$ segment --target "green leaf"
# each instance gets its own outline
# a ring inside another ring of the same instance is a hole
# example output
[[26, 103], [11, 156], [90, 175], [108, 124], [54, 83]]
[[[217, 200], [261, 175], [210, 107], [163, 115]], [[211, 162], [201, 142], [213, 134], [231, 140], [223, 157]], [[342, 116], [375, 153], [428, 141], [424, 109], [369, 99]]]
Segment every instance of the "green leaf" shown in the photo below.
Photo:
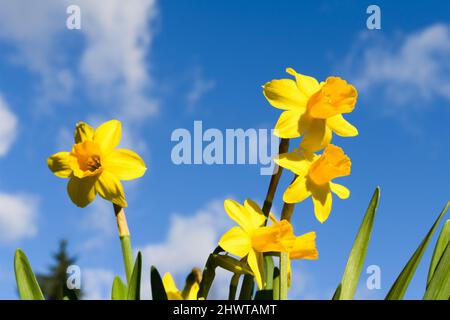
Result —
[[374, 219], [380, 195], [380, 189], [378, 186], [374, 193], [367, 209], [363, 220], [353, 244], [342, 279], [333, 297], [333, 300], [348, 300], [353, 299], [359, 280], [368, 246], [371, 234]]
[[252, 296], [253, 296], [254, 286], [254, 279], [253, 275], [250, 275], [246, 274], [243, 279], [241, 287], [240, 295], [239, 296], [239, 300], [251, 300]]
[[152, 266], [151, 269], [151, 283], [152, 299], [155, 300], [168, 300], [166, 292], [163, 283], [162, 279], [156, 267]]
[[20, 298], [23, 300], [45, 300], [41, 290], [27, 258], [25, 254], [19, 249], [17, 249], [15, 254], [14, 263], [15, 275], [19, 293]]
[[138, 253], [131, 276], [129, 285], [128, 289], [127, 300], [140, 300], [141, 279], [142, 261], [142, 257], [141, 252], [138, 252]]
[[450, 243], [447, 243], [447, 245], [436, 268], [435, 269], [434, 274], [428, 286], [423, 299], [428, 300], [448, 300], [450, 297]]
[[111, 293], [112, 300], [127, 300], [127, 297], [128, 291], [127, 287], [123, 282], [119, 276], [116, 276], [114, 279], [112, 289], [112, 295]]
[[444, 215], [448, 209], [449, 203], [447, 204], [439, 215], [426, 236], [420, 244], [408, 262], [405, 266], [388, 293], [385, 299], [388, 300], [401, 300], [403, 297], [419, 263], [431, 238], [441, 219]]
[[427, 288], [432, 278], [436, 268], [447, 245], [450, 241], [450, 220], [447, 220], [443, 227], [441, 232], [436, 243], [429, 269], [427, 281]]

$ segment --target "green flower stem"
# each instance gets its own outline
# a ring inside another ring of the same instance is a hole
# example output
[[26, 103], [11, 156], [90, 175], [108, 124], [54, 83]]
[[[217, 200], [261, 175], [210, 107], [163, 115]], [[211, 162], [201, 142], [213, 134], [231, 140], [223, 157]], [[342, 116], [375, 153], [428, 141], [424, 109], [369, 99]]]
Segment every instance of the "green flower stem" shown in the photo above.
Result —
[[127, 223], [125, 215], [123, 208], [115, 204], [114, 205], [114, 210], [117, 224], [118, 228], [119, 239], [120, 239], [123, 258], [126, 276], [128, 286], [130, 281], [134, 263], [133, 262], [133, 258], [130, 234]]
[[[280, 252], [280, 281], [279, 300], [287, 300], [288, 292], [288, 274], [289, 254], [286, 252]], [[281, 220], [286, 219], [284, 220], [290, 221], [295, 207], [295, 204], [284, 203], [281, 215]]]
[[287, 300], [288, 296], [288, 280], [287, 282], [288, 276], [288, 266], [289, 260], [288, 253], [283, 251], [280, 255], [280, 286], [279, 299], [282, 300]]

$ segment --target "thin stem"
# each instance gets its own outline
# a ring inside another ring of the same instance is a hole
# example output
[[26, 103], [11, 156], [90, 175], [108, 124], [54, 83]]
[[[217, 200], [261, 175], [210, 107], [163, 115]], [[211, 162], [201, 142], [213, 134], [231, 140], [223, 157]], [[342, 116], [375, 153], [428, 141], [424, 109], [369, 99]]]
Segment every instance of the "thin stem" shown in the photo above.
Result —
[[279, 299], [282, 300], [287, 300], [288, 296], [288, 280], [287, 282], [288, 276], [288, 269], [289, 257], [287, 252], [281, 252], [280, 259], [280, 288]]
[[130, 234], [127, 223], [125, 213], [122, 207], [115, 204], [113, 204], [116, 219], [118, 230], [119, 237], [121, 244], [123, 259], [127, 281], [127, 285], [129, 283], [133, 269], [133, 258]]
[[291, 203], [284, 203], [282, 210], [281, 216], [281, 220], [286, 220], [290, 222], [295, 206], [295, 204]]
[[[275, 164], [274, 171], [274, 173], [271, 178], [266, 196], [263, 206], [262, 210], [266, 217], [268, 217], [271, 209], [276, 190], [280, 179], [282, 174], [283, 168], [278, 166], [279, 165]], [[279, 154], [285, 153], [288, 152], [289, 146], [289, 139], [282, 139], [279, 145]]]

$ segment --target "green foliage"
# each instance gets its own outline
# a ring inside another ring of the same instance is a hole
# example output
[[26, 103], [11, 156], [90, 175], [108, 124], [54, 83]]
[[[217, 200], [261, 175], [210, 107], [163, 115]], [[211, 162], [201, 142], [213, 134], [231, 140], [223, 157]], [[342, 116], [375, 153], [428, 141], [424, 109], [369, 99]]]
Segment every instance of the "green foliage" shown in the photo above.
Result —
[[126, 300], [127, 298], [128, 291], [127, 287], [120, 278], [119, 276], [116, 276], [114, 279], [113, 283], [111, 296], [112, 300]]
[[371, 234], [374, 219], [380, 195], [380, 190], [378, 186], [374, 193], [367, 209], [363, 220], [356, 237], [348, 259], [342, 279], [333, 297], [333, 300], [346, 300], [353, 299], [359, 280], [366, 254]]
[[444, 215], [447, 211], [449, 204], [448, 202], [447, 204], [441, 212], [432, 226], [428, 233], [418, 247], [408, 262], [405, 266], [388, 293], [385, 300], [398, 300], [402, 299], [408, 287], [410, 282], [430, 240], [434, 233], [440, 221]]
[[44, 300], [44, 297], [34, 274], [27, 258], [25, 254], [19, 249], [17, 249], [15, 254], [14, 263], [14, 267], [16, 279], [17, 284], [20, 297], [23, 300]]
[[142, 263], [142, 257], [141, 252], [138, 252], [138, 253], [130, 279], [127, 296], [127, 300], [140, 300], [141, 279]]
[[167, 296], [161, 276], [156, 267], [152, 266], [150, 274], [151, 278], [151, 283], [152, 299], [155, 300], [168, 300]]

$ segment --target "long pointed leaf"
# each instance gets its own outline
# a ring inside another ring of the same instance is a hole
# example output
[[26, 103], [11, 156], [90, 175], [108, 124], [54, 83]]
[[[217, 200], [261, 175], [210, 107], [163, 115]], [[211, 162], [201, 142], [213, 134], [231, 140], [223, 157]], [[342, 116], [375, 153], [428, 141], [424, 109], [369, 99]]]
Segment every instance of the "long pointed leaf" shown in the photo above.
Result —
[[380, 195], [380, 188], [377, 187], [372, 197], [357, 235], [354, 241], [346, 266], [342, 279], [333, 297], [333, 300], [346, 300], [353, 299], [359, 280], [368, 246], [371, 234], [374, 219]]
[[441, 259], [441, 255], [442, 256], [447, 245], [450, 241], [450, 220], [447, 220], [443, 227], [436, 244], [431, 261], [427, 279], [427, 287], [433, 277], [433, 275], [438, 264]]
[[116, 276], [114, 279], [113, 283], [111, 296], [112, 300], [127, 300], [128, 291], [127, 287], [123, 282], [119, 276]]
[[444, 215], [448, 208], [449, 204], [448, 202], [442, 211], [421, 243], [405, 266], [388, 293], [385, 299], [388, 300], [400, 300], [402, 299], [417, 268], [428, 244], [436, 229], [441, 219]]
[[127, 299], [130, 300], [140, 300], [141, 279], [142, 261], [142, 257], [141, 252], [138, 252], [138, 254], [135, 262], [128, 289]]
[[155, 300], [168, 300], [166, 292], [163, 283], [162, 279], [156, 267], [152, 266], [151, 269], [151, 283], [152, 299]]
[[424, 300], [448, 300], [450, 297], [450, 243], [448, 243], [436, 268], [433, 277], [430, 282], [424, 296]]
[[17, 249], [15, 254], [14, 263], [15, 274], [20, 298], [23, 300], [45, 300], [41, 290], [27, 258], [25, 254], [19, 249]]

